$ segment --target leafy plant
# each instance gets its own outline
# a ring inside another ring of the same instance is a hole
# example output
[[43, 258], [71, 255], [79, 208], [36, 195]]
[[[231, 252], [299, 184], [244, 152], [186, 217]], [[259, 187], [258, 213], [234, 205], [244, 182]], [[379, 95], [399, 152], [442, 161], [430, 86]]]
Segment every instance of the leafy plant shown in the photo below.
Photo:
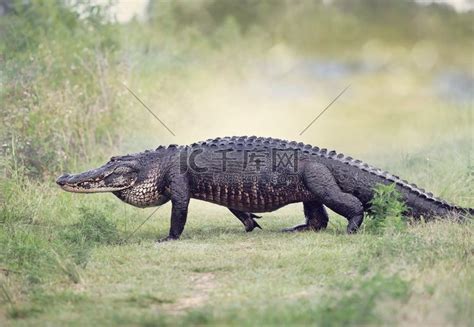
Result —
[[390, 229], [400, 231], [404, 229], [406, 225], [403, 216], [407, 209], [401, 194], [397, 189], [395, 184], [377, 184], [374, 189], [374, 194], [373, 198], [370, 202], [371, 206], [369, 214], [366, 218], [364, 225], [364, 230], [370, 233], [379, 233]]

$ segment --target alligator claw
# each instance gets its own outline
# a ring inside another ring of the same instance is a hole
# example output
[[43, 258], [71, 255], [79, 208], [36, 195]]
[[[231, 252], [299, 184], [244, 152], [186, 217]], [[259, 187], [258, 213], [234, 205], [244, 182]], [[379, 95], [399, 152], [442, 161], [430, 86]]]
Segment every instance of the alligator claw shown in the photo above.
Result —
[[254, 219], [250, 219], [250, 218], [246, 221], [245, 226], [246, 226], [245, 228], [246, 232], [250, 232], [257, 227], [257, 228], [262, 229], [262, 228]]
[[255, 227], [260, 228], [258, 229], [262, 229], [262, 228], [254, 219], [253, 221], [255, 225]]
[[358, 226], [348, 225], [347, 230], [347, 234], [356, 234], [358, 230]]
[[251, 218], [255, 218], [259, 219], [263, 217], [261, 216], [259, 216], [252, 213], [249, 213], [249, 214]]

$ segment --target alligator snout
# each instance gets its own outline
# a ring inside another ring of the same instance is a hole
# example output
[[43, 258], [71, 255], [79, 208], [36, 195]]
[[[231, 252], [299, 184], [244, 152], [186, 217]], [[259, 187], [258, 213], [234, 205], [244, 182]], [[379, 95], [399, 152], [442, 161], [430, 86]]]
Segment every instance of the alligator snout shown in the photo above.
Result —
[[65, 185], [67, 181], [70, 176], [71, 175], [65, 174], [61, 176], [56, 180], [56, 182], [59, 186], [63, 186]]

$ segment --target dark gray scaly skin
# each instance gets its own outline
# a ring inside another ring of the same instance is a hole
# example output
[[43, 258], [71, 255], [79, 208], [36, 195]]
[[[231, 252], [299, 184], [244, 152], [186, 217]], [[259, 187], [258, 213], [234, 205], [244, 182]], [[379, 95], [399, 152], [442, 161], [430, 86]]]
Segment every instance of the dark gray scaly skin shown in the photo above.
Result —
[[[326, 228], [328, 221], [325, 206], [348, 219], [347, 233], [355, 233], [363, 221], [364, 212], [369, 209], [374, 187], [379, 183], [386, 184], [394, 183], [402, 195], [408, 209], [407, 215], [417, 217], [453, 216], [458, 217], [473, 215], [474, 209], [452, 205], [393, 175], [345, 155], [306, 144], [271, 138], [242, 136], [211, 139], [187, 146], [172, 145], [136, 154], [114, 157], [102, 167], [76, 175], [63, 175], [56, 182], [66, 191], [82, 193], [111, 192], [123, 201], [137, 207], [159, 206], [171, 200], [172, 205], [171, 225], [168, 237], [162, 240], [178, 239], [183, 231], [186, 221], [189, 202], [191, 198], [207, 201], [227, 207], [243, 224], [248, 232], [259, 226], [253, 218], [261, 218], [252, 212], [270, 212], [292, 203], [303, 202], [306, 223], [285, 230], [290, 231], [320, 230]], [[294, 154], [293, 159], [278, 163], [278, 154]], [[254, 160], [247, 160], [253, 154]]]

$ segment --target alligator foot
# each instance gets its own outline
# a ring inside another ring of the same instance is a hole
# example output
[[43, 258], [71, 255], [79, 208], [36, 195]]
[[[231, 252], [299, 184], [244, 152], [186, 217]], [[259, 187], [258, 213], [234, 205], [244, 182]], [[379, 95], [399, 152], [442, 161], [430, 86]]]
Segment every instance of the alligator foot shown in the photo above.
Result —
[[156, 243], [162, 243], [175, 240], [178, 240], [178, 238], [170, 236], [168, 236], [157, 240]]
[[[243, 222], [245, 227], [246, 232], [250, 232], [254, 230], [253, 229], [257, 228], [262, 229], [262, 228], [254, 219], [250, 218], [246, 218]], [[251, 214], [257, 218], [261, 218], [259, 217]]]
[[237, 210], [229, 208], [229, 209], [243, 224], [246, 231], [246, 232], [250, 232], [257, 227], [261, 229], [262, 229], [261, 226], [253, 219], [256, 218], [258, 219], [262, 217], [251, 213]]
[[363, 215], [358, 215], [349, 220], [349, 223], [347, 227], [347, 233], [349, 234], [353, 234], [357, 233], [358, 230], [362, 223], [363, 219]]
[[282, 232], [298, 232], [309, 231], [313, 231], [317, 230], [316, 228], [310, 225], [306, 224], [303, 224], [292, 227], [283, 229]]
[[302, 225], [297, 225], [289, 228], [285, 228], [280, 231], [287, 233], [302, 232], [311, 231], [316, 232], [322, 229], [326, 228], [326, 226], [324, 224], [323, 226], [319, 225], [305, 224], [300, 224]]

